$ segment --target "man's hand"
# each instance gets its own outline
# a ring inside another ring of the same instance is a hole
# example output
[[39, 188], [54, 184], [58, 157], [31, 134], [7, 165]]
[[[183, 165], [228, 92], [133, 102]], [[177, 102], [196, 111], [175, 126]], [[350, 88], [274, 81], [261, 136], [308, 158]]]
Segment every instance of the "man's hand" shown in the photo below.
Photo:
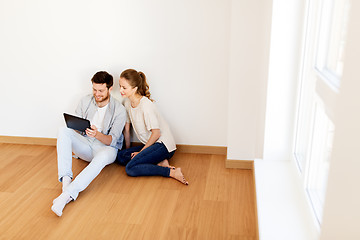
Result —
[[85, 131], [87, 136], [92, 137], [96, 137], [97, 133], [98, 133], [97, 129], [95, 125], [91, 125], [91, 129], [87, 128]]

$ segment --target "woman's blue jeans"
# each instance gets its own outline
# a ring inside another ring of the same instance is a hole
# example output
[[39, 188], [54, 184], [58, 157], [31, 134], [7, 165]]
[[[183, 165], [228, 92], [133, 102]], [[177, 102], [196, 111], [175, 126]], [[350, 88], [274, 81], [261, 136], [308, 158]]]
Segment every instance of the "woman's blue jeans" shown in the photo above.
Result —
[[[175, 150], [169, 153], [167, 149], [163, 143], [157, 142], [140, 152], [144, 145], [137, 146], [126, 149], [119, 151], [117, 155], [116, 162], [127, 167], [125, 169], [128, 175], [133, 177], [140, 176], [160, 176], [169, 177], [170, 173], [170, 169], [166, 167], [163, 167], [156, 165], [160, 162], [166, 159], [170, 159], [174, 154]], [[136, 156], [131, 159], [131, 154], [134, 152], [139, 152]]]

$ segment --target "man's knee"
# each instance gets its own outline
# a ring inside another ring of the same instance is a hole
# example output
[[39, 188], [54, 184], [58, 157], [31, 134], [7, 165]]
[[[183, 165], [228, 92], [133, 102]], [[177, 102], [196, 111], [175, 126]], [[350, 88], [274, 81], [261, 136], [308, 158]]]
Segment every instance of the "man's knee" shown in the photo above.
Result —
[[102, 151], [101, 151], [96, 154], [95, 155], [92, 161], [93, 163], [93, 161], [98, 164], [103, 165], [105, 166], [114, 162], [116, 158], [116, 151], [111, 150], [109, 151], [104, 150]]
[[67, 136], [71, 134], [73, 130], [64, 126], [62, 127], [60, 127], [58, 133], [58, 137], [60, 137]]

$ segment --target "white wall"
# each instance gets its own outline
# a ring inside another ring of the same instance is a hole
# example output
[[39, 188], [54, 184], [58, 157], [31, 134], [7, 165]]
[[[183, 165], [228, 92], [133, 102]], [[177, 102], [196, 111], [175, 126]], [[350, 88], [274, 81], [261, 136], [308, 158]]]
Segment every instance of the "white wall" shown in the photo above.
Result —
[[360, 189], [359, 191], [360, 176], [359, 172], [360, 166], [359, 155], [360, 143], [359, 139], [360, 133], [360, 102], [359, 93], [360, 85], [359, 78], [360, 32], [360, 14], [360, 2], [353, 0], [351, 3], [350, 17], [344, 62], [344, 69], [335, 112], [335, 131], [327, 191], [324, 209], [323, 222], [321, 240], [345, 239], [350, 240], [360, 239], [359, 221], [360, 217]]
[[256, 158], [262, 158], [263, 151], [265, 115], [266, 92], [268, 73], [269, 50], [270, 42], [271, 16], [271, 11], [272, 1], [264, 1], [260, 0], [252, 1], [241, 1], [233, 0], [231, 8], [231, 26], [230, 51], [229, 85], [228, 90], [229, 94], [228, 103], [228, 122], [227, 137], [228, 143], [227, 158], [235, 160], [253, 160]]
[[294, 119], [296, 107], [296, 94], [301, 55], [301, 48], [303, 36], [304, 9], [305, 1], [301, 0], [273, 0], [273, 7], [271, 37], [269, 76], [266, 106], [266, 125], [264, 149], [264, 160], [290, 160], [292, 157]]
[[171, 126], [177, 142], [181, 144], [223, 146], [227, 146], [227, 108], [230, 20], [230, 1], [218, 0], [187, 0], [181, 1], [151, 0], [116, 1], [110, 0], [95, 1], [83, 0], [76, 1], [18, 0], [5, 0], [0, 2], [0, 70], [2, 93], [0, 127], [0, 135], [56, 138], [58, 127], [63, 125], [62, 112], [73, 112], [81, 96], [91, 91], [90, 79], [96, 71], [105, 70], [112, 74], [116, 80], [115, 92], [118, 92], [117, 79], [123, 69], [132, 68], [144, 71], [148, 78], [151, 92], [160, 110]]

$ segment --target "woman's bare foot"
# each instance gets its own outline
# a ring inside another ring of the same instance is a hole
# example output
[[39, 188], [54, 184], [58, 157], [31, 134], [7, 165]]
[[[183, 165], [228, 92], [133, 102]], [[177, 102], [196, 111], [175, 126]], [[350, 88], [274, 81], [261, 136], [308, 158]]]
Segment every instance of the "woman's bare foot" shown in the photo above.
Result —
[[159, 166], [166, 167], [171, 169], [175, 169], [175, 167], [174, 166], [170, 166], [168, 160], [166, 159], [162, 161], [157, 164]]
[[190, 184], [186, 181], [186, 180], [184, 176], [181, 171], [181, 168], [177, 168], [175, 169], [171, 169], [170, 172], [170, 177], [171, 177], [186, 185]]

